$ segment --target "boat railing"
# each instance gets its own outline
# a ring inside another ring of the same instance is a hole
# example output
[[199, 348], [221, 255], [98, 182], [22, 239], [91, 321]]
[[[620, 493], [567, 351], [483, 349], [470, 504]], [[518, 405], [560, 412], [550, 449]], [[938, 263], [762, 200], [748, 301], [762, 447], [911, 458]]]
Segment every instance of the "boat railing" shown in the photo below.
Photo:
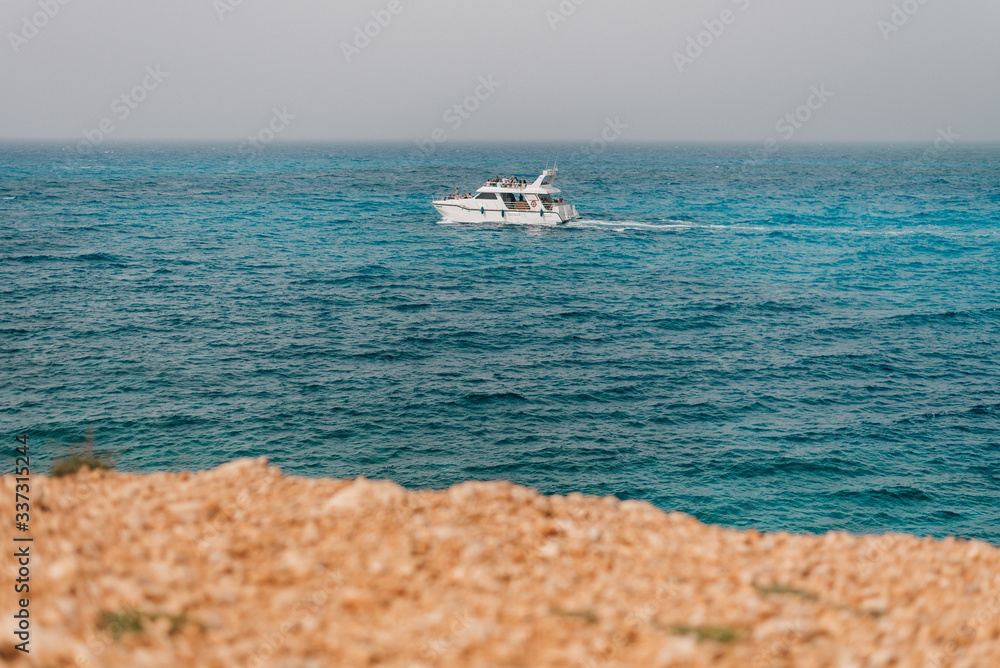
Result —
[[[508, 210], [527, 211], [538, 211], [537, 205], [533, 208], [530, 202], [526, 201], [522, 202], [518, 201], [519, 202], [505, 202], [506, 207]], [[560, 206], [565, 204], [565, 202], [554, 202], [542, 202], [541, 205], [545, 211], [551, 211]]]
[[482, 187], [489, 187], [504, 188], [516, 190], [523, 190], [533, 185], [529, 183], [523, 184], [516, 183], [514, 184], [504, 184], [496, 182], [491, 182], [487, 181]]

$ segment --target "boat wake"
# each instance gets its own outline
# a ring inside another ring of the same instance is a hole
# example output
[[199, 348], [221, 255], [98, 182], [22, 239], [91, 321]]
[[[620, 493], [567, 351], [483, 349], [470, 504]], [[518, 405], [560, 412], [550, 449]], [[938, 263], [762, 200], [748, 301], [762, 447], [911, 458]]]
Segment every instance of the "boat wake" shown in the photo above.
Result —
[[[723, 230], [753, 232], [754, 233], [771, 231], [771, 228], [743, 224], [721, 225], [711, 225], [682, 220], [668, 219], [652, 222], [636, 220], [606, 220], [581, 218], [569, 221], [561, 224], [505, 223], [497, 221], [471, 224], [476, 227], [493, 229], [508, 228], [533, 228], [557, 230], [575, 229], [580, 230], [602, 230], [612, 232], [642, 231], [663, 232], [674, 232], [692, 230]], [[459, 223], [446, 219], [440, 219], [437, 224], [442, 225], [469, 227], [470, 223]]]
[[990, 229], [963, 230], [938, 226], [918, 226], [906, 229], [890, 228], [875, 228], [822, 225], [818, 226], [781, 224], [777, 225], [763, 225], [744, 222], [725, 223], [706, 223], [668, 218], [652, 221], [625, 219], [620, 220], [592, 218], [580, 218], [560, 224], [504, 223], [499, 222], [479, 223], [457, 223], [447, 220], [439, 220], [438, 224], [497, 230], [508, 228], [557, 231], [562, 230], [591, 230], [612, 233], [644, 232], [649, 233], [693, 233], [777, 236], [795, 238], [834, 234], [844, 237], [887, 238], [906, 236], [923, 236], [940, 239], [989, 238], [1000, 237], [1000, 230]]
[[681, 232], [691, 230], [710, 230], [739, 231], [753, 233], [768, 232], [771, 228], [746, 224], [708, 224], [676, 219], [664, 219], [653, 222], [634, 220], [607, 220], [582, 218], [563, 225], [564, 228], [604, 229], [609, 231], [624, 232], [632, 230], [671, 232]]

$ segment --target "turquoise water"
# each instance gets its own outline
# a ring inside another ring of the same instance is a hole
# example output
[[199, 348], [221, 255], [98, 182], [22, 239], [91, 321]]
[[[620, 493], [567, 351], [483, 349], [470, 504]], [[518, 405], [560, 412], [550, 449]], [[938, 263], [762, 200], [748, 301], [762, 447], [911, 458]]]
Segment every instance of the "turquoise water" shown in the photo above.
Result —
[[[467, 479], [510, 479], [554, 494], [575, 491], [642, 499], [722, 525], [815, 532], [837, 529], [971, 536], [1000, 543], [1000, 148], [956, 148], [929, 156], [923, 147], [787, 147], [765, 162], [748, 163], [750, 147], [613, 146], [602, 155], [584, 155], [578, 147], [448, 145], [426, 160], [406, 146], [271, 146], [255, 159], [230, 146], [121, 146], [89, 156], [60, 146], [0, 148], [0, 407], [5, 433], [29, 432], [42, 468], [93, 427], [97, 445], [114, 453], [121, 469], [141, 471], [204, 468], [241, 456], [268, 455], [290, 474], [390, 478], [412, 487], [442, 487]], [[561, 185], [584, 219], [559, 229], [443, 225], [428, 201], [455, 189], [473, 190], [491, 175], [540, 169], [558, 153]]]

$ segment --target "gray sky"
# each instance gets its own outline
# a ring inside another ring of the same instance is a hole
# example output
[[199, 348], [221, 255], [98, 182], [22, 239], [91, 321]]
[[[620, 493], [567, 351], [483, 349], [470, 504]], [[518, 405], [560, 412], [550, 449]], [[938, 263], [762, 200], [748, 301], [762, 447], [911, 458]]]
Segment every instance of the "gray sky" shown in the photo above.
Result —
[[[666, 0], [357, 0], [153, 0], [5, 0], [0, 10], [0, 139], [79, 139], [104, 127], [111, 139], [246, 139], [271, 125], [280, 140], [431, 140], [433, 131], [455, 140], [545, 140], [588, 141], [601, 135], [632, 141], [932, 141], [949, 128], [963, 142], [1000, 140], [1000, 4], [995, 0]], [[367, 27], [374, 37], [354, 39]]]

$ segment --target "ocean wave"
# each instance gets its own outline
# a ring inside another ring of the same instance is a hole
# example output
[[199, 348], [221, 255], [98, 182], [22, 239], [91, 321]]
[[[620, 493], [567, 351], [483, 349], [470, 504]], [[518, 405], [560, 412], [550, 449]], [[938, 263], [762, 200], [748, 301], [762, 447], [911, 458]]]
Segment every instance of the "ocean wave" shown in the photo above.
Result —
[[831, 495], [837, 498], [855, 501], [866, 505], [873, 504], [898, 503], [909, 504], [929, 502], [934, 500], [933, 494], [908, 485], [897, 485], [893, 486], [863, 489], [843, 490], [835, 492]]
[[432, 308], [432, 304], [428, 303], [413, 303], [409, 304], [401, 304], [390, 306], [389, 309], [399, 312], [413, 312], [426, 310]]
[[886, 319], [884, 323], [905, 326], [918, 326], [942, 324], [952, 326], [966, 326], [977, 322], [982, 318], [996, 318], [1000, 313], [1000, 309], [993, 307], [988, 308], [969, 310], [954, 310], [926, 313], [913, 313], [895, 316]]
[[33, 255], [13, 256], [2, 258], [5, 261], [31, 263], [58, 262], [101, 262], [113, 264], [117, 266], [126, 266], [125, 260], [109, 253], [101, 253], [100, 252], [75, 255]]
[[495, 393], [470, 393], [465, 396], [465, 400], [468, 404], [477, 405], [482, 405], [498, 403], [525, 402], [529, 400], [522, 395], [515, 392], [497, 392]]

